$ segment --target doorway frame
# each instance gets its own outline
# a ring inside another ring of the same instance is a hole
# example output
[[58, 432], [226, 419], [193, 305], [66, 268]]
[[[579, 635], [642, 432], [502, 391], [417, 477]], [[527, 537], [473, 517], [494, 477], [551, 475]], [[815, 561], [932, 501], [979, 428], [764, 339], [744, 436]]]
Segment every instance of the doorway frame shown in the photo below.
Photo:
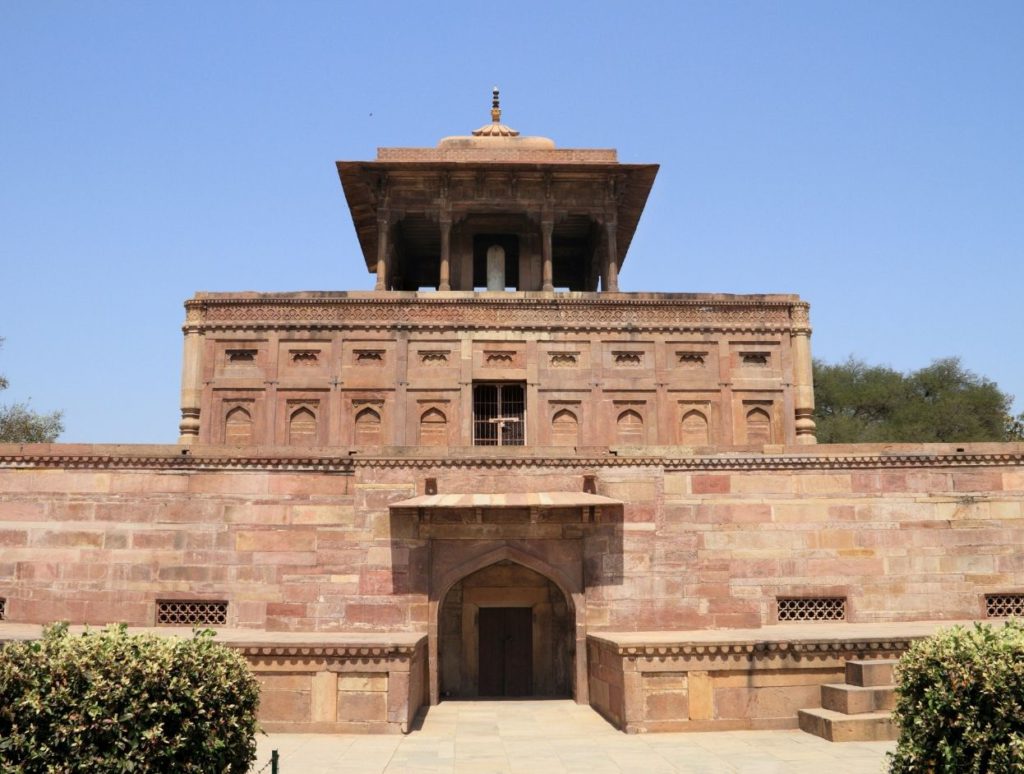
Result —
[[589, 695], [586, 638], [586, 609], [584, 592], [581, 583], [575, 583], [561, 571], [538, 556], [508, 545], [503, 545], [480, 553], [467, 559], [438, 578], [431, 572], [431, 583], [428, 598], [428, 653], [429, 699], [430, 705], [437, 705], [440, 701], [439, 650], [439, 615], [444, 599], [453, 586], [475, 572], [502, 561], [511, 561], [538, 573], [557, 586], [564, 596], [573, 625], [570, 638], [574, 646], [571, 687], [572, 697], [577, 704], [589, 704]]

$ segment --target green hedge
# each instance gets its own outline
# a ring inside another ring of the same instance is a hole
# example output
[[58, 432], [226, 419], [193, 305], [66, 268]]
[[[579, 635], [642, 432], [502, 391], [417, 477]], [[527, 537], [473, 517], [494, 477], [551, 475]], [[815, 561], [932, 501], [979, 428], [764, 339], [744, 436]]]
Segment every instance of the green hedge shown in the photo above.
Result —
[[199, 630], [191, 640], [129, 633], [123, 625], [72, 637], [64, 623], [45, 628], [42, 640], [10, 643], [0, 650], [0, 769], [4, 772], [92, 772], [165, 772], [245, 774], [255, 758], [259, 688], [242, 655], [213, 641], [213, 632]]
[[973, 628], [955, 627], [914, 644], [897, 665], [898, 696], [894, 716], [901, 727], [897, 750], [890, 757], [892, 774], [915, 774], [927, 772], [957, 774], [1024, 772], [1024, 624], [1011, 620], [1003, 627], [976, 624]]

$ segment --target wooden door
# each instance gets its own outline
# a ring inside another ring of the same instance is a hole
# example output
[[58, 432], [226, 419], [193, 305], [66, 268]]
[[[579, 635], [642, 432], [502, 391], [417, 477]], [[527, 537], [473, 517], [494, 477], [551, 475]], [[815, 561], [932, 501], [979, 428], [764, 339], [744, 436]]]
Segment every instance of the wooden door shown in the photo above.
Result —
[[512, 608], [480, 608], [478, 612], [478, 655], [479, 695], [487, 697], [512, 697], [532, 695], [532, 609], [527, 607]]

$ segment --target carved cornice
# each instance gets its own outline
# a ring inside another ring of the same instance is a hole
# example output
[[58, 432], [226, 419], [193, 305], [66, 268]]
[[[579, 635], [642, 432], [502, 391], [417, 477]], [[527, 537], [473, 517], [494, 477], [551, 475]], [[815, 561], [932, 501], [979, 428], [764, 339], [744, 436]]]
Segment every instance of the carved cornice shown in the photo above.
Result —
[[[843, 641], [829, 640], [772, 641], [627, 645], [610, 645], [616, 654], [634, 661], [645, 660], [751, 660], [783, 657], [806, 658], [834, 655], [867, 654], [874, 656], [895, 655], [905, 652], [916, 639], [922, 639], [923, 637], [912, 637], [881, 639], [867, 639], [857, 638]], [[606, 640], [601, 642], [607, 647], [611, 644]]]
[[[462, 293], [458, 298], [404, 297], [384, 293], [371, 297], [331, 297], [199, 298], [186, 302], [189, 328], [206, 331], [285, 329], [423, 329], [440, 330], [513, 329], [534, 330], [538, 329], [620, 331], [625, 326], [631, 330], [666, 331], [790, 332], [807, 324], [793, 321], [793, 311], [806, 305], [796, 300], [660, 298], [643, 295], [633, 298], [608, 299], [596, 294], [580, 299], [482, 298]], [[202, 322], [195, 322], [198, 313]]]
[[285, 471], [349, 475], [362, 468], [419, 469], [451, 468], [462, 469], [570, 468], [581, 469], [635, 467], [654, 467], [669, 472], [813, 471], [822, 470], [844, 471], [882, 469], [920, 469], [1024, 466], [1024, 452], [935, 454], [904, 454], [812, 456], [784, 455], [711, 457], [619, 456], [452, 457], [360, 456], [358, 449], [350, 456], [347, 449], [345, 456], [313, 457], [257, 456], [196, 456], [189, 454], [142, 456], [138, 455], [42, 454], [0, 454], [0, 469], [32, 469], [37, 468], [81, 470], [85, 469], [152, 470], [175, 472], [230, 470]]
[[315, 659], [336, 659], [381, 662], [407, 659], [415, 655], [417, 650], [422, 647], [422, 642], [410, 645], [356, 646], [322, 645], [299, 646], [278, 644], [233, 644], [228, 642], [224, 644], [241, 651], [249, 660], [282, 659], [301, 661]]

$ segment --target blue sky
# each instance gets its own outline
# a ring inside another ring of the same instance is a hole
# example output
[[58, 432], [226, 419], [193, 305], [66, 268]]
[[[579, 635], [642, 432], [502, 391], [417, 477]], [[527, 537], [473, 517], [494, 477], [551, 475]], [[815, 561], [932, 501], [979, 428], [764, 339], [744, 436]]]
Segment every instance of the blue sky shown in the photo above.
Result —
[[897, 2], [265, 3], [9, 2], [0, 5], [0, 303], [0, 371], [12, 382], [0, 401], [31, 399], [37, 410], [64, 408], [69, 442], [176, 442], [183, 301], [198, 290], [334, 290], [371, 288], [332, 162], [372, 158], [377, 146], [428, 146], [487, 122], [491, 85], [501, 86], [505, 121], [525, 134], [549, 135], [562, 147], [617, 147], [621, 161], [662, 165], [621, 277], [623, 290], [799, 293], [812, 304], [814, 355], [833, 362], [852, 354], [906, 371], [953, 354], [1024, 402], [1021, 299], [1024, 261], [1024, 2]]

